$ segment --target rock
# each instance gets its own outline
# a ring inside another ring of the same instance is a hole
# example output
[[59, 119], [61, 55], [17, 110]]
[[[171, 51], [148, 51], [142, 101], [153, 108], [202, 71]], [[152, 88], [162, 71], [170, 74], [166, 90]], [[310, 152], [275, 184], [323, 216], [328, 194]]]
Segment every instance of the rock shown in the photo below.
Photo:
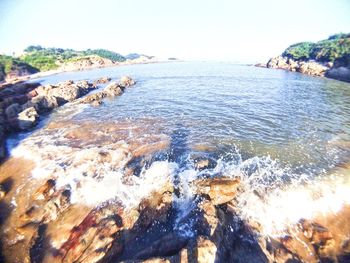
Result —
[[82, 90], [78, 86], [73, 84], [69, 84], [65, 85], [66, 84], [60, 84], [59, 86], [49, 90], [48, 93], [49, 96], [57, 97], [56, 98], [59, 104], [60, 105], [64, 104], [64, 103], [73, 101], [78, 98], [82, 96], [83, 94]]
[[196, 262], [200, 263], [215, 262], [217, 249], [216, 245], [211, 241], [205, 237], [201, 236], [200, 235], [197, 239], [197, 248], [196, 246], [197, 253], [197, 257]]
[[53, 195], [55, 191], [56, 182], [54, 179], [50, 179], [46, 181], [44, 185], [43, 185], [35, 192], [33, 196], [33, 200], [42, 200], [46, 199], [47, 200]]
[[24, 104], [22, 106], [23, 109], [34, 107], [38, 113], [45, 113], [50, 111], [59, 106], [56, 97], [45, 95], [47, 96], [41, 95], [34, 97], [31, 100]]
[[276, 56], [278, 57], [272, 58], [268, 61], [267, 66], [268, 68], [283, 69], [289, 69], [289, 66], [287, 62], [287, 58], [285, 58], [281, 56]]
[[104, 93], [108, 96], [112, 97], [121, 95], [123, 92], [123, 87], [115, 82], [110, 83], [104, 90]]
[[121, 86], [125, 87], [129, 87], [134, 85], [135, 83], [135, 82], [131, 77], [127, 76], [123, 76], [120, 81], [121, 82], [119, 82]]
[[213, 203], [207, 200], [204, 200], [198, 205], [201, 211], [203, 211], [203, 217], [200, 221], [200, 228], [205, 230], [206, 228], [209, 229], [209, 234], [210, 236], [214, 235], [216, 229], [219, 223], [218, 216], [217, 218], [216, 208], [213, 204]]
[[299, 72], [305, 74], [317, 76], [324, 76], [328, 68], [327, 66], [322, 64], [315, 61], [296, 61], [290, 58], [285, 57], [281, 56], [277, 56], [279, 57], [272, 58], [268, 61], [267, 66], [269, 68], [282, 69], [286, 70]]
[[195, 168], [198, 170], [202, 170], [208, 168], [209, 164], [209, 160], [207, 159], [203, 159], [205, 160], [198, 160], [195, 164]]
[[39, 116], [37, 112], [34, 107], [33, 107], [26, 109], [18, 114], [17, 120], [18, 128], [22, 130], [27, 130], [35, 126], [38, 120]]
[[118, 62], [115, 62], [109, 59], [103, 58], [99, 56], [93, 55], [90, 56], [80, 57], [70, 62], [65, 63], [61, 65], [60, 64], [59, 70], [64, 71], [70, 71], [85, 70], [91, 68], [98, 68], [110, 66], [118, 65]]
[[214, 205], [218, 205], [226, 203], [232, 200], [236, 196], [240, 181], [239, 179], [225, 178], [216, 178], [214, 179], [204, 179], [196, 180], [194, 183], [197, 189], [197, 194], [204, 194], [209, 195], [211, 201]]
[[147, 248], [139, 252], [135, 257], [135, 259], [147, 259], [156, 256], [160, 256], [160, 257], [164, 256], [173, 255], [177, 253], [188, 244], [188, 238], [183, 236], [178, 235], [175, 233], [169, 233], [148, 246], [147, 247]]
[[317, 76], [324, 76], [324, 75], [328, 68], [319, 63], [315, 62], [301, 62], [300, 61], [299, 66], [297, 69], [298, 72], [305, 74]]
[[92, 83], [95, 85], [108, 83], [111, 79], [112, 78], [107, 77], [103, 77], [101, 78], [96, 80]]
[[15, 103], [11, 105], [6, 108], [5, 113], [8, 120], [10, 120], [16, 118], [17, 118], [18, 114], [22, 111], [22, 107], [17, 103]]
[[325, 75], [327, 77], [335, 79], [342, 81], [350, 82], [350, 67], [346, 67], [343, 66], [339, 67], [335, 67], [328, 70]]
[[3, 186], [0, 184], [0, 200], [1, 200], [5, 197], [6, 193], [6, 192]]

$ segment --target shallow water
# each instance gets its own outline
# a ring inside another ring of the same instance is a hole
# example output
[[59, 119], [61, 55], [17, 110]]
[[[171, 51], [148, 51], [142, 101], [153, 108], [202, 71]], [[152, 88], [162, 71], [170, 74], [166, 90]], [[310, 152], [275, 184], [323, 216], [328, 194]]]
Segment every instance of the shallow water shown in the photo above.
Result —
[[[304, 75], [297, 73], [221, 63], [176, 62], [170, 63], [126, 66], [60, 74], [39, 79], [43, 84], [52, 84], [69, 79], [76, 80], [86, 79], [90, 81], [105, 75], [117, 80], [124, 75], [130, 75], [137, 81], [136, 85], [127, 89], [122, 96], [106, 101], [98, 108], [89, 105], [67, 104], [42, 120], [39, 129], [31, 133], [14, 136], [8, 142], [13, 156], [32, 160], [37, 164], [30, 174], [31, 180], [42, 180], [46, 178], [57, 178], [59, 186], [71, 185], [73, 203], [93, 206], [115, 197], [127, 207], [134, 206], [164, 181], [170, 180], [180, 189], [176, 199], [179, 214], [176, 222], [181, 220], [190, 209], [193, 196], [190, 182], [201, 176], [225, 176], [241, 178], [243, 191], [237, 201], [237, 206], [243, 219], [257, 221], [262, 227], [262, 231], [268, 235], [278, 235], [285, 228], [303, 218], [311, 218], [321, 213], [335, 212], [350, 201], [346, 194], [350, 189], [348, 174], [338, 172], [337, 167], [349, 163], [350, 157], [350, 85], [338, 81]], [[195, 169], [195, 163], [201, 159], [210, 159], [211, 166], [201, 172]], [[191, 225], [182, 225], [180, 230], [175, 224], [174, 228], [191, 236]]]

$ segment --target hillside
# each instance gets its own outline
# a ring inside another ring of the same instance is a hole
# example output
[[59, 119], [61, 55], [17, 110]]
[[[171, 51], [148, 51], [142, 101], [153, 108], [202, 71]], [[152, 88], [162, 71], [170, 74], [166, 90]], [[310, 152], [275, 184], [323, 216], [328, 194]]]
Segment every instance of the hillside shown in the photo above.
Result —
[[334, 62], [335, 60], [347, 55], [350, 55], [350, 33], [346, 34], [338, 34], [331, 36], [327, 39], [315, 43], [309, 42], [303, 42], [291, 45], [282, 53], [282, 56], [296, 60], [314, 60], [320, 62]]
[[52, 70], [82, 70], [88, 68], [110, 66], [115, 65], [118, 63], [126, 61], [126, 58], [118, 53], [103, 49], [89, 49], [82, 51], [77, 51], [72, 49], [52, 48], [46, 48], [39, 46], [32, 46], [27, 47], [19, 57], [15, 57], [6, 55], [0, 55], [0, 82], [6, 79], [12, 79], [17, 77], [29, 75], [34, 73]]
[[290, 46], [279, 56], [270, 59], [265, 67], [289, 70], [311, 75], [320, 76], [324, 76], [344, 81], [350, 82], [350, 33], [344, 34], [339, 34], [333, 35], [324, 40], [319, 41], [315, 43], [311, 42], [303, 42], [294, 44]]
[[127, 60], [123, 56], [115, 52], [103, 49], [90, 49], [83, 51], [77, 51], [72, 49], [52, 48], [44, 48], [40, 46], [30, 46], [24, 50], [25, 54], [20, 57], [20, 59], [33, 66], [41, 71], [45, 71], [59, 68], [60, 64], [68, 63], [83, 58], [87, 56], [98, 56], [110, 60], [114, 62], [121, 62]]
[[11, 57], [11, 56], [0, 55], [0, 81], [4, 80], [6, 76], [7, 77], [15, 77], [27, 75], [35, 73], [39, 71], [38, 69], [19, 59]]

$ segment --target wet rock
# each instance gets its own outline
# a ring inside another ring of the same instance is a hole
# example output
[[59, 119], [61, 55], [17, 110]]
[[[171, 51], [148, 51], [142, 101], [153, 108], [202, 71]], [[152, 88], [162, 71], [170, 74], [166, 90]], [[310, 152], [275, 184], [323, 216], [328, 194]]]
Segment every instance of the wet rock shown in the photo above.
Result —
[[33, 200], [42, 200], [46, 199], [47, 200], [53, 195], [55, 191], [56, 182], [54, 179], [50, 179], [46, 181], [44, 185], [43, 185], [35, 192], [33, 196]]
[[59, 106], [59, 104], [55, 96], [45, 96], [41, 95], [33, 98], [28, 102], [22, 106], [24, 108], [33, 107], [38, 111], [36, 112], [43, 113], [48, 112]]
[[0, 200], [4, 198], [6, 194], [6, 192], [3, 186], [0, 184]]
[[127, 76], [123, 76], [120, 81], [120, 85], [124, 87], [128, 87], [132, 86], [136, 83], [131, 77]]
[[201, 179], [194, 182], [197, 190], [197, 194], [205, 194], [210, 197], [211, 201], [214, 205], [218, 205], [226, 203], [232, 200], [236, 196], [238, 187], [239, 187], [240, 181], [239, 179], [225, 178], [217, 178], [213, 179]]
[[206, 237], [201, 236], [199, 237], [198, 237], [196, 242], [197, 248], [196, 246], [197, 254], [196, 262], [200, 263], [215, 262], [217, 249], [216, 245]]
[[100, 84], [104, 84], [109, 82], [110, 80], [111, 82], [111, 78], [107, 77], [102, 77], [98, 79], [93, 82], [94, 85]]
[[18, 128], [21, 130], [27, 130], [35, 126], [38, 120], [39, 116], [37, 112], [34, 107], [33, 107], [26, 109], [19, 113], [17, 118]]
[[201, 211], [203, 211], [203, 216], [199, 223], [201, 229], [209, 229], [209, 236], [215, 235], [214, 234], [216, 229], [219, 223], [219, 219], [218, 219], [216, 211], [216, 207], [213, 204], [213, 203], [208, 200], [203, 200], [203, 201], [198, 204], [200, 205], [198, 205]]
[[60, 214], [64, 212], [70, 205], [70, 197], [71, 193], [69, 189], [62, 189], [56, 193], [53, 197], [46, 202], [33, 205], [22, 215], [20, 217], [23, 227], [32, 223], [37, 224], [47, 223], [51, 221], [56, 220]]
[[48, 95], [51, 96], [56, 97], [60, 105], [64, 104], [64, 103], [73, 101], [83, 95], [82, 89], [78, 86], [69, 82], [65, 83], [62, 83], [58, 86], [48, 91]]
[[135, 257], [137, 259], [147, 259], [156, 256], [160, 257], [165, 256], [170, 256], [176, 254], [183, 248], [187, 245], [188, 241], [188, 238], [178, 235], [175, 233], [169, 233], [156, 241], [145, 249], [139, 252]]
[[89, 103], [95, 106], [102, 104], [102, 100], [109, 95], [106, 94], [108, 93], [103, 92], [99, 92], [87, 96], [81, 99], [79, 102], [82, 103], [86, 104]]
[[117, 83], [115, 82], [110, 83], [104, 90], [104, 93], [106, 93], [106, 95], [112, 97], [121, 95], [123, 92], [123, 87]]
[[16, 118], [18, 114], [22, 111], [22, 107], [17, 103], [15, 103], [11, 105], [6, 108], [5, 113], [8, 120], [10, 120]]
[[200, 170], [207, 169], [209, 166], [209, 160], [207, 159], [202, 159], [204, 160], [199, 160], [195, 162], [195, 169]]
[[[58, 254], [56, 256], [56, 261], [59, 257], [64, 262], [74, 262], [78, 260], [81, 262], [96, 262], [105, 256], [112, 246], [115, 238], [115, 234], [124, 227], [123, 220], [122, 220], [124, 211], [121, 205], [116, 203], [114, 204], [106, 204], [99, 208], [92, 210], [82, 222], [74, 228], [72, 230], [68, 239], [61, 247]], [[120, 252], [123, 248], [122, 244], [121, 244], [118, 252]]]

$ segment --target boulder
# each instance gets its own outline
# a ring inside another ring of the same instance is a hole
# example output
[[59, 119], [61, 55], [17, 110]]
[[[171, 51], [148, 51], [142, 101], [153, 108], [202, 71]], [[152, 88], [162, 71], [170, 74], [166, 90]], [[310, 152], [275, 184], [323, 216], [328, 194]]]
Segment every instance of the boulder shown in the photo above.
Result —
[[108, 96], [112, 97], [121, 95], [123, 92], [123, 87], [125, 86], [122, 86], [115, 82], [110, 83], [106, 88], [105, 88], [103, 92]]
[[78, 98], [82, 96], [83, 93], [80, 87], [74, 84], [70, 84], [64, 85], [66, 84], [60, 84], [60, 85], [48, 91], [48, 96], [51, 96], [56, 97], [57, 100], [59, 104], [60, 105], [64, 104], [64, 103], [73, 101]]
[[35, 126], [39, 118], [39, 116], [37, 112], [34, 107], [31, 107], [24, 110], [18, 114], [17, 121], [18, 128], [21, 130], [27, 130]]
[[120, 80], [120, 82], [119, 82], [121, 86], [125, 87], [129, 87], [135, 84], [135, 82], [131, 77], [127, 76], [123, 76]]
[[112, 79], [108, 77], [102, 77], [98, 79], [93, 82], [94, 85], [103, 84], [107, 83]]
[[232, 200], [236, 196], [240, 181], [239, 179], [227, 178], [216, 178], [212, 179], [199, 179], [194, 182], [197, 190], [197, 194], [205, 194], [209, 196], [211, 201], [214, 205], [218, 205], [226, 203]]

